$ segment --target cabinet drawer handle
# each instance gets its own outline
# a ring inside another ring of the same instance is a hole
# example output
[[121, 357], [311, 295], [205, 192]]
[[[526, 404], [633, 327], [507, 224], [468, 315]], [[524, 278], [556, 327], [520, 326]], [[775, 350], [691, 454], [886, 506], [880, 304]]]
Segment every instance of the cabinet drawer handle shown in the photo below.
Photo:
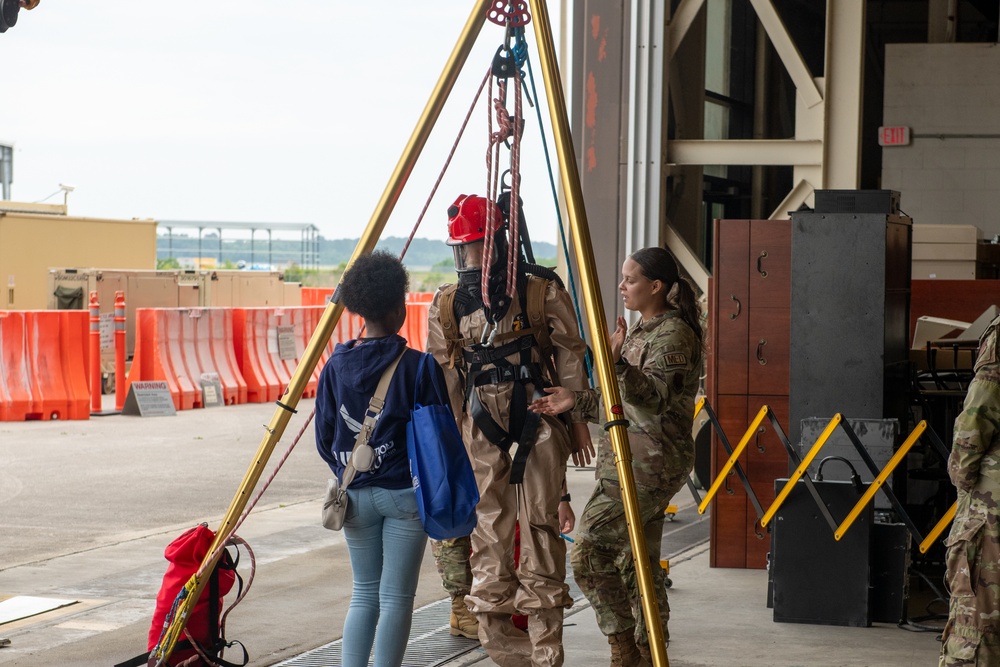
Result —
[[768, 276], [767, 271], [762, 268], [762, 260], [768, 256], [768, 254], [766, 250], [760, 252], [760, 254], [757, 259], [757, 270], [761, 277], [765, 278]]
[[763, 348], [768, 342], [764, 339], [760, 339], [756, 349], [756, 357], [760, 365], [767, 365], [767, 360], [762, 356]]
[[741, 311], [741, 303], [735, 295], [731, 295], [731, 301], [735, 302], [736, 308], [736, 312], [729, 315], [730, 319], [734, 320], [740, 315]]
[[760, 438], [762, 434], [766, 432], [765, 427], [759, 427], [756, 433], [756, 441], [755, 443], [757, 448], [760, 453], [765, 453], [766, 449], [764, 445], [761, 444]]

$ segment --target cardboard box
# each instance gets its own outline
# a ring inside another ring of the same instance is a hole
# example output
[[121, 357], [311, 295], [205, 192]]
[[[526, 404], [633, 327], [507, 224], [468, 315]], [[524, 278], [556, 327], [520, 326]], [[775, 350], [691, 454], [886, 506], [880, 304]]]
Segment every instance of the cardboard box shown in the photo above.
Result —
[[976, 244], [979, 239], [983, 238], [983, 231], [974, 225], [954, 224], [912, 224], [912, 239], [914, 244], [919, 243], [969, 243]]
[[949, 280], [971, 280], [976, 278], [976, 261], [942, 260], [913, 260], [912, 265], [912, 280], [930, 279]]
[[977, 245], [973, 243], [912, 243], [912, 260], [956, 260], [973, 261], [977, 259]]

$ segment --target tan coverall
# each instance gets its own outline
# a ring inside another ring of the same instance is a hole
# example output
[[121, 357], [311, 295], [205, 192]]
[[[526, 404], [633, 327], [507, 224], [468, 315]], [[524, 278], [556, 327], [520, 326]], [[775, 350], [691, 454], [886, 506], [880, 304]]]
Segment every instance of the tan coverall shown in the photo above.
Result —
[[[458, 422], [473, 463], [481, 498], [477, 507], [478, 523], [471, 536], [473, 582], [467, 602], [480, 623], [479, 638], [494, 663], [507, 667], [558, 667], [563, 664], [562, 630], [563, 610], [571, 604], [566, 583], [566, 544], [559, 532], [558, 509], [567, 458], [572, 450], [568, 429], [560, 419], [541, 415], [535, 443], [527, 460], [522, 484], [510, 485], [511, 457], [484, 437], [467, 411], [460, 414]], [[587, 387], [584, 359], [585, 346], [578, 334], [574, 310], [567, 292], [551, 281], [545, 289], [545, 313], [554, 353], [554, 365], [560, 384], [576, 391]], [[427, 349], [443, 366], [453, 406], [462, 406], [465, 399], [464, 375], [451, 365], [439, 314], [442, 287], [435, 295], [429, 310]], [[499, 426], [508, 429], [513, 382], [475, 387], [484, 406]], [[458, 321], [461, 336], [480, 340], [487, 323], [482, 308]], [[497, 327], [498, 334], [512, 331], [521, 309], [516, 299]], [[528, 615], [528, 637], [512, 624], [511, 614]], [[515, 526], [520, 521], [520, 561], [516, 570], [513, 558]], [[545, 370], [537, 345], [531, 351], [532, 359]], [[516, 353], [506, 358], [514, 364], [520, 362]], [[520, 317], [520, 324], [526, 328], [526, 317]]]

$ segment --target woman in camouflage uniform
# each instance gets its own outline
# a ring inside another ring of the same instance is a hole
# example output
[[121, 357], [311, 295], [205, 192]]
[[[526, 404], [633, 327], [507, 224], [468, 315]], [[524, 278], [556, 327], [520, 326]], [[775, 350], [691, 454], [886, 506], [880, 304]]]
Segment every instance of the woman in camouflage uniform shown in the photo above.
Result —
[[[695, 395], [698, 390], [703, 357], [700, 311], [693, 288], [679, 273], [674, 257], [663, 248], [646, 248], [633, 253], [623, 264], [620, 288], [625, 308], [641, 313], [640, 321], [628, 329], [624, 318], [619, 317], [610, 342], [628, 426], [637, 496], [665, 638], [669, 613], [665, 578], [659, 559], [665, 510], [671, 498], [682, 488], [694, 464], [692, 428]], [[593, 606], [600, 628], [611, 644], [611, 666], [652, 664], [616, 465], [609, 437], [605, 435], [600, 442], [596, 470], [597, 485], [583, 512], [571, 560], [575, 579]], [[598, 390], [572, 392], [559, 386], [546, 390], [552, 395], [534, 402], [534, 410], [550, 415], [571, 409], [596, 422], [601, 404]]]
[[947, 547], [947, 581], [950, 591], [949, 617], [942, 636], [940, 667], [991, 666], [1000, 664], [1000, 519], [1000, 366], [997, 329], [1000, 325], [1000, 318], [996, 318], [988, 327], [981, 340], [973, 381], [969, 385], [963, 411], [955, 421], [953, 446], [948, 465], [950, 478], [958, 490], [957, 513], [950, 534], [945, 543]]

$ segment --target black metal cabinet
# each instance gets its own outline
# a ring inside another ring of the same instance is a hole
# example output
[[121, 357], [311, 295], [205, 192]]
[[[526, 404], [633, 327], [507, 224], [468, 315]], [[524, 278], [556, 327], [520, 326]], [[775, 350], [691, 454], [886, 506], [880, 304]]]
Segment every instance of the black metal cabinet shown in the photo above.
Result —
[[829, 418], [838, 412], [852, 418], [896, 418], [903, 429], [907, 423], [909, 387], [908, 356], [912, 219], [891, 214], [792, 212], [790, 375], [789, 437], [793, 443], [799, 440], [801, 419], [813, 417]]

